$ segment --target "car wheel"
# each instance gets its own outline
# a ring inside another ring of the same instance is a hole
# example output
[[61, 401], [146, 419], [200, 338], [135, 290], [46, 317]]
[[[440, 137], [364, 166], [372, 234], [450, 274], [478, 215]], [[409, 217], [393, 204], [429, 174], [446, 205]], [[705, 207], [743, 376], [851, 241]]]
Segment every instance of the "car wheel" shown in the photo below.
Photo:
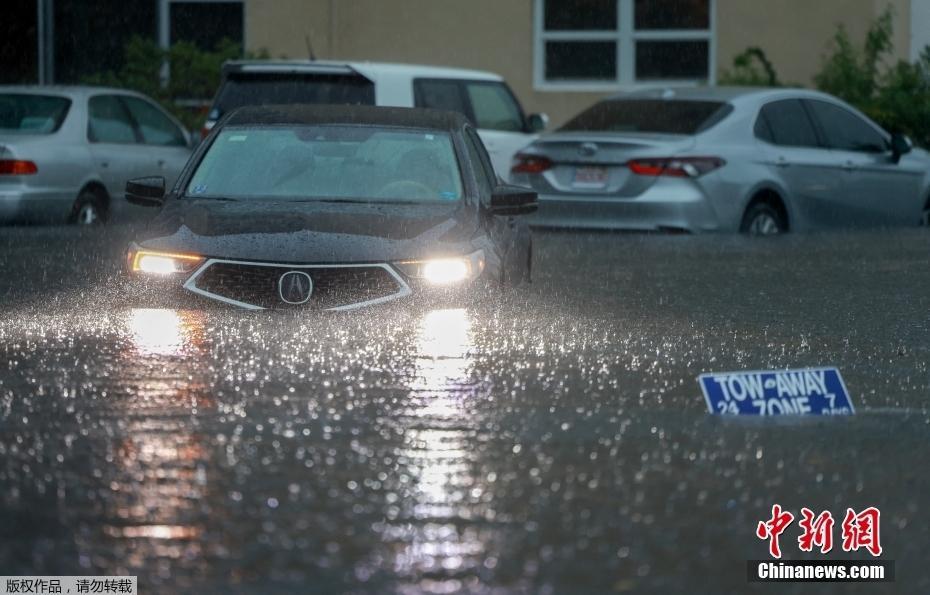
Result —
[[930, 227], [930, 202], [925, 205], [921, 214], [920, 225], [922, 227]]
[[768, 236], [781, 234], [787, 232], [787, 224], [782, 214], [778, 210], [768, 203], [756, 203], [749, 208], [744, 216], [741, 226], [740, 231], [749, 235], [758, 236]]
[[105, 222], [107, 213], [104, 200], [96, 193], [90, 190], [84, 190], [78, 197], [73, 206], [70, 222], [79, 225], [99, 225]]

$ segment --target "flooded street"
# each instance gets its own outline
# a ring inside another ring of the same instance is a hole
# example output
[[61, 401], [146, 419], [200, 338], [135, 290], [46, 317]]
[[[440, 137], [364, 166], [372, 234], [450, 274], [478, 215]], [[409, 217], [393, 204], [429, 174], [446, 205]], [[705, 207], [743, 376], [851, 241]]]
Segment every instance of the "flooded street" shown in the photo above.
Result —
[[[533, 286], [465, 307], [391, 306], [333, 315], [181, 309], [130, 295], [121, 272], [129, 229], [5, 228], [0, 231], [0, 562], [5, 575], [138, 574], [141, 593], [281, 592], [450, 593], [756, 592], [746, 578], [746, 561], [768, 555], [754, 529], [776, 503], [797, 513], [803, 507], [834, 512], [875, 506], [881, 509], [883, 558], [896, 561], [897, 583], [755, 586], [760, 593], [930, 592], [925, 546], [930, 542], [927, 461], [930, 456], [930, 234], [920, 230], [793, 235], [768, 241], [741, 237], [536, 233]], [[839, 366], [858, 412], [851, 418], [723, 419], [709, 416], [696, 377], [703, 372], [828, 366]], [[825, 558], [798, 552], [794, 525], [781, 539], [788, 558]], [[835, 548], [828, 559], [864, 558]]]

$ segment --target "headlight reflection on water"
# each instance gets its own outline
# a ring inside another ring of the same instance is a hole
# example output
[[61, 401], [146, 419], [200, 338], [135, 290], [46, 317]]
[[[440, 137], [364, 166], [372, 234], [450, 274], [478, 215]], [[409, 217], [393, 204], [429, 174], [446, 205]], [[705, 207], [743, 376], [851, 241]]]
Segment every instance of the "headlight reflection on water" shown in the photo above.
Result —
[[137, 351], [143, 355], [180, 355], [192, 347], [199, 345], [202, 334], [203, 321], [199, 313], [166, 309], [134, 309], [129, 312], [128, 322], [130, 338]]
[[409, 426], [404, 433], [404, 454], [412, 464], [414, 486], [410, 493], [413, 519], [399, 519], [399, 524], [387, 529], [392, 538], [405, 542], [394, 561], [395, 570], [412, 576], [439, 575], [410, 586], [412, 590], [445, 592], [461, 590], [462, 584], [454, 576], [460, 572], [481, 565], [486, 549], [485, 536], [476, 531], [466, 531], [456, 526], [456, 520], [467, 514], [468, 501], [482, 490], [471, 480], [472, 452], [468, 449], [471, 420], [469, 410], [480, 386], [471, 379], [473, 332], [471, 315], [464, 309], [446, 309], [427, 312], [417, 326], [414, 377], [410, 385], [410, 403], [405, 419]]
[[460, 384], [465, 381], [469, 366], [468, 353], [472, 346], [472, 332], [470, 316], [465, 309], [432, 310], [424, 316], [418, 328], [416, 344], [417, 360], [417, 375], [422, 383], [412, 388], [422, 389], [447, 388], [447, 384]]

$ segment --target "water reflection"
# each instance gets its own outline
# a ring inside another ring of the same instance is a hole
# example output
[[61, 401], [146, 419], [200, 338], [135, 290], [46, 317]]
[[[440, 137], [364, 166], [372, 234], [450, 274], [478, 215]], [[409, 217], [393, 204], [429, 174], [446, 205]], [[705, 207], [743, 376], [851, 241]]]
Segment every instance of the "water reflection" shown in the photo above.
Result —
[[[119, 559], [106, 561], [102, 566], [126, 574], [155, 571], [161, 579], [176, 581], [178, 569], [195, 570], [203, 564], [204, 554], [202, 542], [204, 527], [198, 521], [208, 494], [207, 471], [210, 453], [203, 435], [191, 421], [193, 416], [216, 407], [208, 381], [198, 370], [205, 351], [205, 314], [200, 312], [159, 309], [134, 309], [128, 312], [123, 336], [127, 338], [119, 355], [121, 373], [111, 391], [121, 397], [112, 401], [115, 416], [122, 421], [118, 435], [106, 444], [108, 467], [99, 471], [101, 483], [109, 488], [101, 529], [105, 552], [119, 552]], [[105, 561], [99, 557], [100, 535], [89, 534], [78, 539], [83, 558], [95, 567]], [[150, 371], [153, 365], [159, 366], [159, 373], [153, 376]]]
[[203, 313], [191, 311], [180, 311], [169, 309], [145, 309], [137, 308], [130, 311], [128, 317], [129, 334], [136, 351], [143, 355], [180, 355], [191, 348], [199, 347], [202, 343]]
[[412, 381], [410, 404], [405, 416], [405, 455], [414, 474], [414, 488], [408, 499], [407, 518], [398, 519], [403, 524], [390, 527], [385, 538], [405, 543], [394, 559], [394, 570], [402, 576], [418, 577], [417, 582], [402, 589], [412, 592], [451, 592], [462, 588], [461, 576], [482, 562], [485, 547], [480, 534], [473, 530], [466, 530], [459, 521], [470, 516], [469, 498], [481, 491], [475, 484], [469, 469], [473, 459], [467, 447], [472, 420], [467, 410], [480, 389], [471, 377], [474, 343], [471, 314], [464, 309], [431, 310], [419, 321], [415, 345], [415, 367]]
[[417, 364], [416, 369], [418, 381], [411, 387], [417, 390], [431, 390], [440, 391], [457, 385], [467, 380], [467, 374], [470, 363], [467, 356], [472, 346], [472, 324], [468, 312], [464, 309], [432, 310], [424, 315], [418, 327], [415, 348], [417, 356]]

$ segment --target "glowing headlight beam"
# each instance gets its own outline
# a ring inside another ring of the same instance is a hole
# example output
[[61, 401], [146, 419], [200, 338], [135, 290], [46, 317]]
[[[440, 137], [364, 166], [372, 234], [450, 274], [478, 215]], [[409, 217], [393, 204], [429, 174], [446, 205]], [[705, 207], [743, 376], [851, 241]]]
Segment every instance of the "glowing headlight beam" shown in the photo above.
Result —
[[415, 279], [420, 279], [432, 285], [451, 285], [475, 278], [483, 272], [485, 267], [485, 260], [483, 251], [479, 250], [473, 253], [460, 257], [450, 257], [400, 262], [395, 265], [407, 275]]
[[425, 280], [432, 284], [441, 285], [447, 285], [463, 281], [471, 276], [470, 266], [468, 262], [462, 259], [444, 259], [440, 260], [432, 260], [424, 263], [422, 269], [422, 275]]
[[131, 260], [131, 272], [159, 275], [166, 275], [189, 272], [203, 261], [203, 257], [192, 255], [139, 250], [133, 253]]

